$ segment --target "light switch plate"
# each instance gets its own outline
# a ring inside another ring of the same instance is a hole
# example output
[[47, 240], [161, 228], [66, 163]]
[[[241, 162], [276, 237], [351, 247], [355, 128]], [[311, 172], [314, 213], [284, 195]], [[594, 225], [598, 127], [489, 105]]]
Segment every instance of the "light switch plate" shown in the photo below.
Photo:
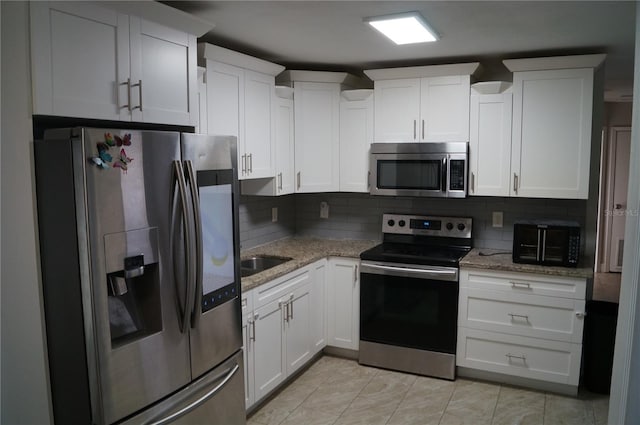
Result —
[[322, 201], [320, 204], [320, 218], [327, 219], [329, 218], [329, 206], [327, 202], [326, 201]]
[[492, 226], [498, 228], [502, 228], [503, 226], [503, 212], [493, 212], [492, 215]]

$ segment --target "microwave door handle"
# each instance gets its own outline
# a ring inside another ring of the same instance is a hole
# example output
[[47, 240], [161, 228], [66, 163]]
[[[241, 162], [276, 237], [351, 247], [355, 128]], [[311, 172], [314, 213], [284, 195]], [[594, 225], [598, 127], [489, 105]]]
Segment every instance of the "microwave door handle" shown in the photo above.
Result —
[[442, 160], [442, 183], [441, 181], [442, 192], [445, 193], [447, 192], [447, 178], [448, 174], [447, 165], [447, 159], [445, 156]]
[[546, 235], [547, 231], [546, 230], [542, 230], [542, 241], [541, 248], [542, 252], [541, 257], [542, 262], [546, 261], [545, 260], [546, 252]]
[[540, 262], [541, 244], [541, 239], [542, 229], [538, 229], [537, 239], [536, 252], [536, 261], [539, 262]]

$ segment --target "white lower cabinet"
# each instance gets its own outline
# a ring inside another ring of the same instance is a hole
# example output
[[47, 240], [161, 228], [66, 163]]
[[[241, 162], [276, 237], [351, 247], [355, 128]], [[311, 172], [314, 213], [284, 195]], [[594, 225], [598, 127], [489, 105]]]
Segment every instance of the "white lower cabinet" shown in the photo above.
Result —
[[313, 276], [310, 311], [312, 348], [312, 355], [314, 355], [322, 350], [327, 344], [327, 316], [326, 312], [327, 296], [327, 260], [323, 259], [314, 263], [312, 266]]
[[338, 258], [329, 258], [329, 273], [327, 281], [328, 346], [354, 350], [359, 350], [359, 302], [360, 288], [359, 267], [360, 261], [356, 259]]
[[325, 264], [327, 260], [321, 260], [253, 289], [250, 293], [253, 305], [253, 311], [243, 312], [243, 332], [245, 344], [245, 395], [247, 409], [268, 395], [288, 377], [310, 360], [317, 351], [317, 335], [324, 335], [327, 330], [315, 327], [318, 300], [315, 299], [318, 292], [324, 292], [324, 274], [317, 271], [319, 266]]
[[462, 268], [460, 272], [460, 289], [456, 365], [468, 368], [577, 387], [579, 381], [583, 335], [586, 279]]

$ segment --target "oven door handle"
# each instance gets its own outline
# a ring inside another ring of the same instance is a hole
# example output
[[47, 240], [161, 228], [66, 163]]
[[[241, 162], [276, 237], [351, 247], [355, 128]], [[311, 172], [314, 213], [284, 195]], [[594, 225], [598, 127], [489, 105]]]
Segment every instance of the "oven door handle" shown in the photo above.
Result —
[[383, 265], [379, 264], [361, 263], [361, 273], [365, 273], [397, 276], [406, 277], [412, 277], [422, 279], [442, 280], [447, 281], [453, 281], [457, 282], [458, 278], [458, 270], [456, 269], [445, 270], [433, 269], [421, 269], [405, 267]]

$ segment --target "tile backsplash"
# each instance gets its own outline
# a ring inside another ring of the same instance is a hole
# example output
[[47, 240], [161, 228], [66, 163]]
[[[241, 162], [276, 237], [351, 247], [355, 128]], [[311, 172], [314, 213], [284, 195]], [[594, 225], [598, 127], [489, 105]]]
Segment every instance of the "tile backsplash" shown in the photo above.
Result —
[[[474, 197], [463, 199], [384, 197], [353, 193], [321, 193], [317, 194], [299, 194], [276, 198], [243, 196], [241, 200], [240, 218], [241, 244], [244, 249], [293, 235], [339, 239], [360, 239], [381, 240], [381, 219], [383, 213], [410, 213], [432, 215], [464, 216], [473, 218], [474, 247], [511, 250], [513, 237], [513, 222], [522, 219], [557, 219], [574, 220], [585, 226], [586, 200], [574, 200]], [[492, 228], [492, 214], [495, 210], [503, 213], [503, 228]], [[320, 218], [320, 202], [327, 202], [329, 206], [329, 218]], [[274, 205], [279, 207], [279, 219], [277, 223], [271, 223], [271, 209]]]

